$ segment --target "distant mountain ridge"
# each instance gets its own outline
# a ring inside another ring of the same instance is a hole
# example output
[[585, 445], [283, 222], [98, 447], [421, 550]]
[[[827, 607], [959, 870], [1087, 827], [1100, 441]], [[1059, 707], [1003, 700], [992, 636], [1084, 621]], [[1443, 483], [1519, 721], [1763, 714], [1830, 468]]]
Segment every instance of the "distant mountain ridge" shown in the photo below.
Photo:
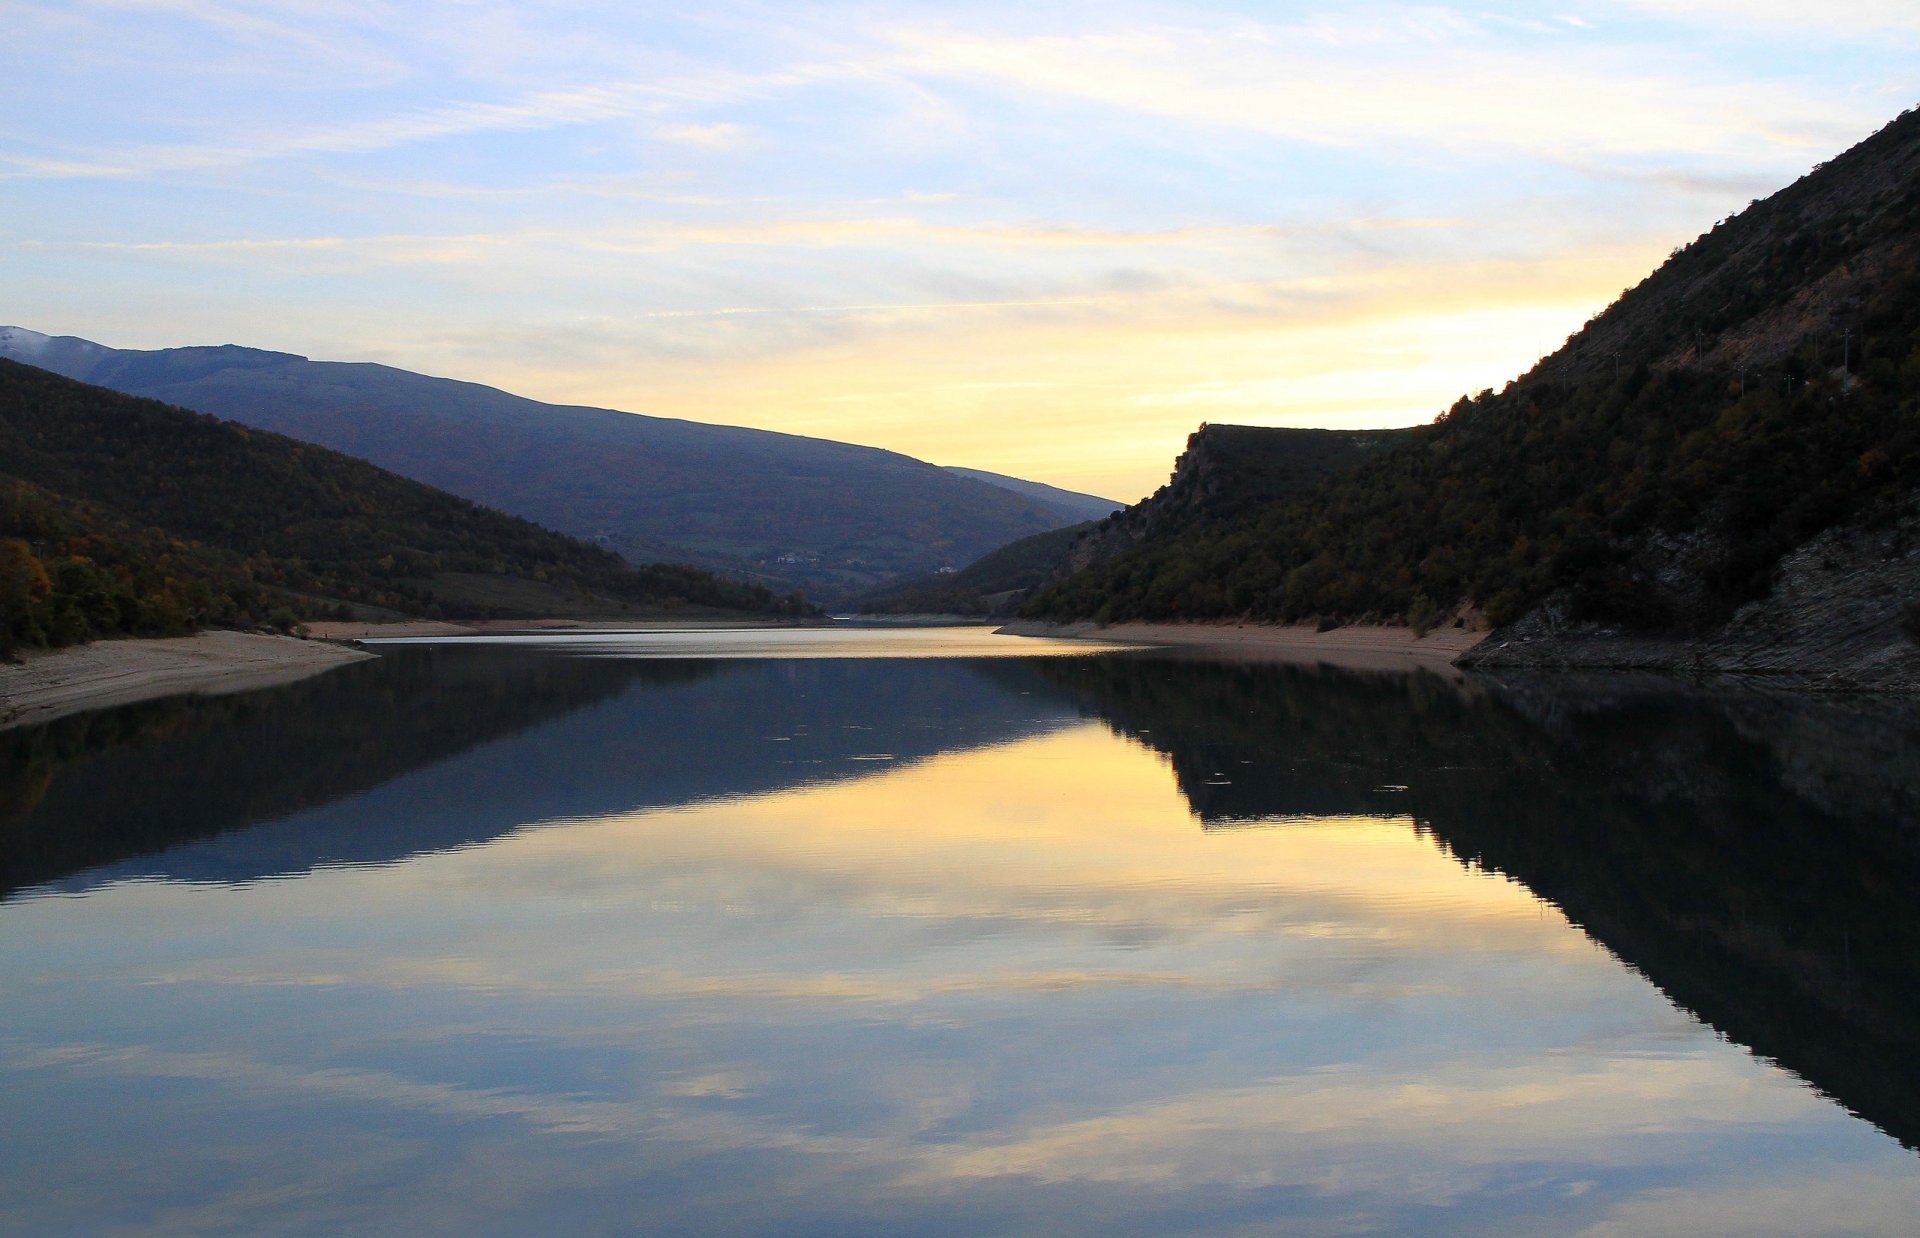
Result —
[[463, 617], [717, 613], [805, 614], [805, 603], [682, 565], [632, 566], [609, 551], [404, 478], [335, 451], [68, 379], [44, 369], [0, 358], [0, 657], [17, 645], [64, 645], [101, 636], [177, 634], [208, 626], [285, 628], [304, 618], [413, 615]]
[[831, 599], [895, 577], [962, 563], [1018, 538], [1080, 521], [1085, 504], [1105, 501], [1007, 478], [946, 469], [894, 452], [815, 438], [584, 407], [546, 404], [492, 388], [373, 364], [328, 362], [232, 345], [139, 351], [0, 327], [0, 355], [130, 394], [146, 396], [334, 448], [406, 476], [613, 548], [633, 561], [679, 560]]
[[942, 466], [951, 474], [985, 483], [1026, 497], [1056, 511], [1063, 517], [1070, 517], [1069, 523], [1076, 524], [1103, 518], [1125, 508], [1125, 504], [1109, 499], [982, 470], [955, 466]]
[[[1694, 240], [1506, 389], [1462, 398], [1428, 427], [1295, 497], [1250, 506], [1229, 519], [1161, 530], [1047, 590], [1022, 609], [1027, 618], [1349, 620], [1488, 622], [1499, 631], [1463, 659], [1479, 665], [1639, 666], [1812, 675], [1828, 686], [1920, 689], [1920, 114], [1909, 111], [1854, 148]], [[1137, 522], [1153, 500], [1108, 523]]]

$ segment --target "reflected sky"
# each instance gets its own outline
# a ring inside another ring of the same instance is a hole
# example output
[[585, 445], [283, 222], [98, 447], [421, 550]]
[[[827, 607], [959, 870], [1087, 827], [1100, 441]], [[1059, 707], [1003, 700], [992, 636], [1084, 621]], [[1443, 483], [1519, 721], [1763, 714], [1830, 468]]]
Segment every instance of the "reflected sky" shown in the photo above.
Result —
[[652, 631], [504, 633], [450, 638], [439, 636], [382, 638], [361, 642], [369, 647], [460, 644], [505, 646], [603, 658], [732, 660], [799, 659], [1025, 658], [1043, 656], [1075, 656], [1122, 650], [1132, 646], [1098, 641], [996, 636], [994, 625], [883, 628], [845, 624], [833, 627], [667, 628]]
[[[456, 846], [214, 882], [170, 879], [164, 862], [0, 905], [0, 1228], [12, 1230], [779, 1233], [1903, 1232], [1920, 1203], [1920, 1161], [1805, 1083], [1715, 1034], [1513, 878], [1455, 859], [1408, 813], [1235, 815], [1234, 828], [1206, 829], [1162, 748], [1052, 700], [1028, 706], [1021, 723], [837, 777], [592, 813], [534, 815]], [[747, 677], [645, 685], [354, 797], [365, 830], [401, 832], [428, 787], [447, 811], [483, 813], [498, 793], [472, 771], [524, 767], [535, 781], [560, 777], [536, 757], [555, 736], [578, 752], [626, 701], [789, 686], [871, 693], [870, 681]], [[1196, 674], [1176, 664], [1141, 665], [1143, 683]], [[1016, 675], [989, 683], [1011, 698], [1045, 681]]]

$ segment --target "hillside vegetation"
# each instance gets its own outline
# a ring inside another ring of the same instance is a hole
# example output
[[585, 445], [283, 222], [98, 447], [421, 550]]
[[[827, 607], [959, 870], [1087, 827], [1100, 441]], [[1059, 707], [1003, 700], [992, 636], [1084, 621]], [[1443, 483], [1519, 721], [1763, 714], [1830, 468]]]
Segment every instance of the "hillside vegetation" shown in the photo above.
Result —
[[1826, 534], [1841, 553], [1856, 534], [1873, 540], [1877, 558], [1907, 562], [1920, 482], [1920, 116], [1907, 114], [1858, 147], [1697, 239], [1507, 389], [1461, 399], [1434, 422], [1294, 498], [1258, 504], [1229, 518], [1172, 529], [1045, 591], [1021, 612], [1034, 618], [1163, 619], [1370, 617], [1427, 625], [1476, 606], [1497, 626], [1544, 607], [1567, 621], [1670, 636], [1710, 633], [1774, 587], [1782, 557]]
[[65, 644], [110, 634], [178, 634], [204, 626], [285, 627], [299, 619], [346, 613], [482, 617], [495, 614], [652, 612], [693, 609], [795, 613], [806, 604], [680, 566], [630, 567], [610, 552], [399, 477], [339, 453], [158, 403], [88, 386], [32, 367], [0, 360], [0, 647]]

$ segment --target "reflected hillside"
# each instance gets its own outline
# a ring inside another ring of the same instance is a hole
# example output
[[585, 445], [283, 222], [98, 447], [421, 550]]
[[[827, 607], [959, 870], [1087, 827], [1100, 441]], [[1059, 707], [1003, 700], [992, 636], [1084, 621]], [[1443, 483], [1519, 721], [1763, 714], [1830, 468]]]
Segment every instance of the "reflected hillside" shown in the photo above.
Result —
[[1409, 816], [1460, 862], [1506, 872], [1561, 908], [1594, 938], [1720, 1032], [1782, 1063], [1910, 1146], [1920, 1146], [1920, 970], [1920, 712], [1910, 703], [1689, 690], [1658, 680], [1472, 682], [1458, 689], [1429, 676], [1374, 676], [1297, 667], [1200, 665], [1117, 659], [1047, 666], [1044, 673], [1123, 733], [1167, 755], [1193, 810], [1209, 829], [1287, 816], [1385, 814]]
[[178, 696], [57, 719], [46, 724], [0, 732], [0, 894], [194, 840], [207, 839], [349, 796], [416, 769], [605, 699], [636, 683], [663, 685], [705, 678], [712, 668], [688, 663], [593, 668], [564, 660], [504, 656], [493, 650], [442, 647], [351, 665], [286, 687], [227, 696]]
[[[488, 841], [536, 821], [608, 815], [854, 777], [941, 752], [1035, 735], [1079, 716], [1030, 668], [950, 661], [904, 664], [858, 661], [706, 661], [582, 659], [517, 648], [391, 647], [382, 658], [305, 684], [301, 694], [167, 702], [147, 716], [96, 716], [78, 738], [42, 728], [15, 741], [44, 753], [30, 784], [23, 777], [9, 838], [5, 890], [60, 881], [71, 890], [129, 877], [238, 882], [300, 872], [325, 864], [374, 864]], [[83, 739], [96, 747], [67, 755]]]

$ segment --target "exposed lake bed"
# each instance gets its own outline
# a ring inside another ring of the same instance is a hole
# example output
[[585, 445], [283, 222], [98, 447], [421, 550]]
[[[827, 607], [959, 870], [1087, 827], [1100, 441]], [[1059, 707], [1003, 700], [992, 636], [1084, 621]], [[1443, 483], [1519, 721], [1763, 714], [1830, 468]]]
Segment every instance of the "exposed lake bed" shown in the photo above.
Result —
[[1901, 1232], [1920, 1200], [1920, 1073], [1915, 1068], [1920, 721], [1910, 703], [1692, 689], [1655, 679], [1465, 678], [1167, 656], [967, 634], [864, 633], [828, 649], [806, 631], [623, 637], [601, 633], [377, 646], [383, 656], [266, 693], [147, 702], [7, 733], [0, 964], [6, 1215], [22, 1230], [493, 1232], [1407, 1232]]

